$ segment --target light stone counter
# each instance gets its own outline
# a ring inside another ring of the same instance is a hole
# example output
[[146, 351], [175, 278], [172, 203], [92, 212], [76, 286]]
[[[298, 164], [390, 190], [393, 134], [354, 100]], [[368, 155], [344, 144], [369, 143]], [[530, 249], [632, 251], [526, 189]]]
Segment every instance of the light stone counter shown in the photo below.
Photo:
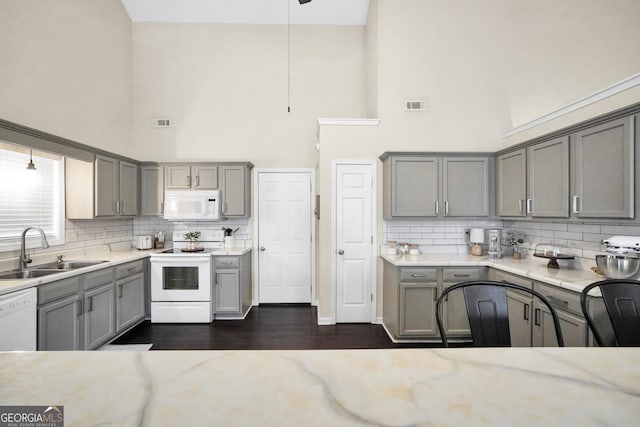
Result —
[[[79, 260], [106, 261], [92, 266], [66, 271], [37, 278], [14, 280], [0, 280], [0, 295], [15, 291], [32, 287], [78, 275], [121, 264], [146, 258], [152, 253], [163, 250], [143, 250], [131, 249], [111, 250], [106, 246], [88, 248], [80, 251], [76, 250], [73, 255], [65, 256], [65, 260]], [[52, 259], [41, 261], [36, 261], [29, 267], [34, 267], [41, 263], [55, 261], [55, 255], [48, 254]]]
[[574, 268], [561, 265], [560, 269], [555, 270], [546, 268], [548, 260], [540, 258], [530, 257], [519, 260], [515, 260], [511, 258], [490, 259], [486, 256], [475, 256], [468, 254], [431, 253], [416, 255], [381, 255], [382, 259], [397, 267], [436, 267], [459, 266], [487, 266], [570, 290], [576, 292], [581, 292], [584, 287], [593, 282], [606, 279], [590, 270]]
[[222, 248], [217, 250], [212, 253], [213, 256], [241, 256], [247, 253], [252, 251], [253, 247], [233, 247], [231, 248]]
[[624, 348], [465, 348], [461, 349], [325, 350], [307, 351], [44, 352], [0, 353], [0, 402], [4, 405], [64, 405], [65, 426], [326, 426], [374, 425], [473, 426], [637, 426], [640, 415], [640, 349]]

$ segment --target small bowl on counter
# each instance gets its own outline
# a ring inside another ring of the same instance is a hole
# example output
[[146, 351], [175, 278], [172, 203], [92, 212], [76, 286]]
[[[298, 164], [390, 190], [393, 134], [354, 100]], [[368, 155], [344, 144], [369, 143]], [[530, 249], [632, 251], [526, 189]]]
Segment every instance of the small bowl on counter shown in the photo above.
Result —
[[607, 254], [605, 255], [596, 255], [596, 263], [598, 270], [608, 278], [613, 279], [627, 279], [636, 275], [640, 268], [640, 258], [625, 255], [613, 254]]

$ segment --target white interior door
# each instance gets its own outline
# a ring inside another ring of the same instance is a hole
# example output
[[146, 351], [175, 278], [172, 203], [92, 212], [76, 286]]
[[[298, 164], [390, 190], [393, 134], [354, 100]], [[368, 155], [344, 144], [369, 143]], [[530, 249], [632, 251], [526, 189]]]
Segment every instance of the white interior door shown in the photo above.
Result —
[[311, 303], [312, 258], [311, 251], [311, 174], [302, 172], [259, 172], [258, 177], [258, 255], [259, 303]]
[[336, 164], [336, 249], [335, 258], [336, 272], [336, 322], [371, 322], [373, 237], [373, 208], [372, 204], [373, 183], [372, 164]]

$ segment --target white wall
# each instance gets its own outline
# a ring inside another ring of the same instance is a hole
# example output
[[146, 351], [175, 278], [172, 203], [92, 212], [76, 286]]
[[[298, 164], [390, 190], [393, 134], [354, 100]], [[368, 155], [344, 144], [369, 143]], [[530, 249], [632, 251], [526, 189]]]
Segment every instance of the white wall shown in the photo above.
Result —
[[1, 0], [0, 8], [0, 118], [38, 129], [110, 151], [125, 155], [130, 154], [131, 122], [131, 22], [120, 1], [106, 0], [79, 1], [75, 0], [43, 0], [35, 1]]
[[[142, 23], [133, 25], [133, 89], [134, 121], [133, 138], [137, 159], [164, 161], [191, 160], [250, 160], [257, 166], [280, 167], [314, 167], [316, 160], [314, 145], [317, 139], [316, 118], [321, 117], [361, 117], [366, 114], [365, 47], [365, 28], [348, 26], [292, 26], [290, 34], [290, 97], [291, 113], [287, 113], [287, 26], [275, 26], [196, 24], [161, 24]], [[151, 117], [167, 115], [174, 120], [174, 127], [167, 129], [151, 129]]]

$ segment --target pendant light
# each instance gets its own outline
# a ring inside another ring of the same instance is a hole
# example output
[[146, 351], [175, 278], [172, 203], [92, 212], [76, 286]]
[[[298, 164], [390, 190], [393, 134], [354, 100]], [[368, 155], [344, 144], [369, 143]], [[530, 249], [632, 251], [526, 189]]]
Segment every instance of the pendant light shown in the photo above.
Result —
[[30, 150], [30, 160], [26, 168], [28, 170], [36, 170], [36, 167], [32, 159], [32, 150]]

